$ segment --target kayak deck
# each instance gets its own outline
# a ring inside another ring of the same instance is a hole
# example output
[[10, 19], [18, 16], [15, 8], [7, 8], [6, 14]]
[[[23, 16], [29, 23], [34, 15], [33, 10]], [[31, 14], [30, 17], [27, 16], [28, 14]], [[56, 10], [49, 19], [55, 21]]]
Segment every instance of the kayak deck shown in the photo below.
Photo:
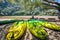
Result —
[[[11, 24], [0, 25], [0, 39], [2, 40], [6, 40], [5, 37], [6, 34], [9, 28], [10, 27], [11, 27], [13, 23], [9, 23]], [[48, 35], [47, 40], [49, 39], [50, 40], [60, 40], [60, 32], [54, 31], [46, 28], [47, 31], [49, 36]], [[25, 35], [20, 39], [23, 40], [38, 40], [38, 38], [36, 38], [30, 33], [28, 29], [27, 28]], [[60, 24], [60, 22], [55, 22], [58, 24]]]

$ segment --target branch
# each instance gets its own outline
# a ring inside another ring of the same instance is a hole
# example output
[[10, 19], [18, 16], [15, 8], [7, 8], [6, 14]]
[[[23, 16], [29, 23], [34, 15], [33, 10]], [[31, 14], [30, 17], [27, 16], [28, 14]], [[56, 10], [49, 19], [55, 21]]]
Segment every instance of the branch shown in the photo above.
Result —
[[47, 0], [43, 0], [46, 2], [58, 5], [59, 7], [60, 5], [60, 3], [56, 2], [49, 1]]
[[52, 5], [49, 3], [42, 3], [49, 6], [51, 6], [57, 8], [59, 7], [57, 6]]

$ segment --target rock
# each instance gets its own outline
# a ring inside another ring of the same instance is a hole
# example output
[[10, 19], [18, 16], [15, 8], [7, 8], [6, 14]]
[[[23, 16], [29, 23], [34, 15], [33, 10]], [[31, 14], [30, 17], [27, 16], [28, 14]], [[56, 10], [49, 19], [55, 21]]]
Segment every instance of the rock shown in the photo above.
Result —
[[0, 32], [0, 40], [2, 38], [2, 34]]

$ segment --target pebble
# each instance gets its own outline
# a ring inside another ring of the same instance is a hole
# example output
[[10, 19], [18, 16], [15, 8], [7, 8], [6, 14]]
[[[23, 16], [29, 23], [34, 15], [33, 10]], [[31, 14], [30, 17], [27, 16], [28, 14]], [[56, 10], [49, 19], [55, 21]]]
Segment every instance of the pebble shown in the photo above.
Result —
[[53, 40], [57, 40], [59, 39], [55, 39]]
[[2, 34], [0, 32], [0, 40], [2, 38]]
[[2, 30], [2, 28], [0, 28], [0, 33]]

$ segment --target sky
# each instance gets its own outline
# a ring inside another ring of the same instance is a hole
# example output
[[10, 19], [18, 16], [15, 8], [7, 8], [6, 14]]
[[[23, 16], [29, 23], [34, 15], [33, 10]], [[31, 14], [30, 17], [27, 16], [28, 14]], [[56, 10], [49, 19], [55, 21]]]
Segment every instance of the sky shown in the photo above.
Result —
[[60, 3], [60, 0], [54, 0], [59, 3]]

